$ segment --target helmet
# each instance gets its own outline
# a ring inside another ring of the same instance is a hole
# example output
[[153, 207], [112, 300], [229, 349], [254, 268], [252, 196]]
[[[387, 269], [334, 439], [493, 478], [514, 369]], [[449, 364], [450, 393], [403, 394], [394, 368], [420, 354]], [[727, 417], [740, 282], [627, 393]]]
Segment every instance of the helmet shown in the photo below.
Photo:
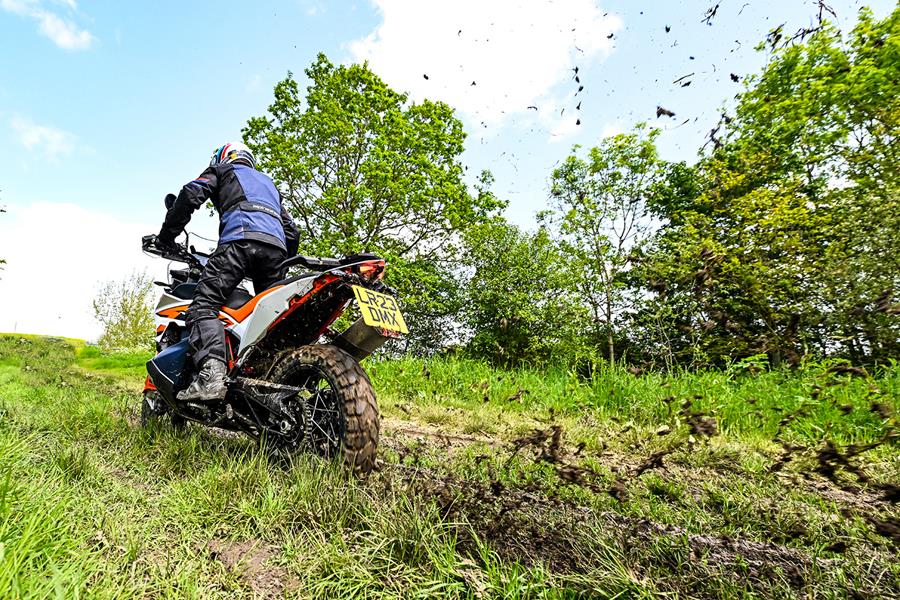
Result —
[[240, 142], [232, 142], [224, 145], [216, 149], [213, 154], [210, 161], [210, 166], [215, 166], [225, 163], [232, 163], [241, 164], [256, 169], [255, 159], [250, 148]]

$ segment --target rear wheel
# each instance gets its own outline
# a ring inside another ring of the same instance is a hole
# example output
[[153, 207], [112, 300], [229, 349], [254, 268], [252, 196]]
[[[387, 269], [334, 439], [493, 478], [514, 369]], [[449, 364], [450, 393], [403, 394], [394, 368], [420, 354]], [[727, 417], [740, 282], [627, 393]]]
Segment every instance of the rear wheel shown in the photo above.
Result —
[[331, 345], [314, 345], [300, 348], [284, 357], [275, 365], [268, 379], [274, 383], [299, 387], [303, 389], [295, 398], [297, 412], [303, 415], [303, 429], [292, 439], [284, 437], [271, 438], [266, 442], [276, 449], [290, 452], [304, 449], [325, 457], [342, 456], [344, 463], [357, 474], [365, 475], [374, 467], [380, 427], [379, 415], [374, 390], [364, 370], [350, 355]]

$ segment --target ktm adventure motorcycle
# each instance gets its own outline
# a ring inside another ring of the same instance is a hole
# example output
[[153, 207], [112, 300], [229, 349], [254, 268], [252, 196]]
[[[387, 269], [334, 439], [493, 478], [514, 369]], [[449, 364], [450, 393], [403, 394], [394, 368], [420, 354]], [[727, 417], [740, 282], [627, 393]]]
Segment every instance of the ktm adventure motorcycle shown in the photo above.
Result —
[[[153, 235], [143, 237], [143, 249], [147, 253], [187, 265], [187, 269], [170, 269], [168, 282], [154, 282], [164, 288], [154, 311], [158, 354], [147, 363], [148, 375], [143, 393], [142, 423], [168, 418], [176, 428], [192, 421], [201, 425], [245, 433], [276, 452], [289, 455], [303, 450], [327, 457], [340, 457], [355, 474], [366, 474], [373, 468], [379, 436], [379, 415], [373, 386], [359, 362], [387, 341], [408, 332], [393, 291], [382, 283], [386, 261], [372, 254], [359, 254], [342, 258], [290, 257], [280, 265], [283, 270], [298, 265], [306, 271], [279, 281], [253, 295], [239, 285], [218, 314], [225, 327], [228, 364], [227, 395], [223, 400], [210, 402], [179, 401], [176, 396], [195, 377], [195, 369], [188, 357], [188, 335], [184, 319], [208, 256], [186, 244], [160, 248]], [[329, 328], [356, 301], [363, 316], [339, 334]]]

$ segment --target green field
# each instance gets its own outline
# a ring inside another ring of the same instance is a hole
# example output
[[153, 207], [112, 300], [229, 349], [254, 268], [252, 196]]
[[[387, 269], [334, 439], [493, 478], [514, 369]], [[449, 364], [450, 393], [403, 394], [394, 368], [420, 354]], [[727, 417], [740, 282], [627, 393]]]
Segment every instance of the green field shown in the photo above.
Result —
[[664, 376], [603, 367], [589, 374], [552, 370], [499, 371], [480, 363], [453, 358], [368, 362], [383, 416], [380, 468], [365, 481], [351, 480], [337, 465], [306, 456], [287, 464], [270, 460], [249, 440], [224, 436], [198, 427], [141, 429], [137, 417], [145, 354], [107, 355], [69, 341], [0, 336], [0, 598], [458, 597], [462, 598], [687, 597], [895, 597], [900, 595], [900, 441], [896, 417], [900, 404], [900, 368], [869, 374], [837, 365], [810, 365], [796, 372], [745, 369]]

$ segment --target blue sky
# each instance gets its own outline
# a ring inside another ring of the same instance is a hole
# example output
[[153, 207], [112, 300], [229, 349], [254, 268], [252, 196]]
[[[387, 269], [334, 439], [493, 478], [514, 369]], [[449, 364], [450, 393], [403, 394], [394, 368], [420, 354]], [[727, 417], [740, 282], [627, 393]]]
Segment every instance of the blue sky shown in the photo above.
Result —
[[[29, 286], [48, 294], [40, 280], [48, 270], [66, 271], [73, 306], [64, 310], [29, 300], [15, 311], [23, 321], [0, 322], [0, 331], [12, 329], [90, 335], [97, 329], [84, 312], [99, 281], [120, 278], [134, 267], [161, 271], [137, 252], [139, 233], [157, 230], [163, 214], [161, 199], [203, 169], [213, 148], [236, 137], [247, 118], [264, 113], [274, 84], [290, 70], [299, 76], [320, 50], [338, 63], [366, 59], [389, 84], [418, 98], [442, 99], [456, 107], [469, 135], [464, 160], [472, 173], [487, 167], [496, 175], [495, 191], [510, 202], [508, 218], [527, 227], [546, 202], [548, 175], [574, 144], [591, 145], [644, 119], [664, 130], [659, 142], [664, 158], [692, 161], [707, 132], [740, 86], [729, 78], [759, 71], [766, 57], [752, 49], [770, 29], [784, 22], [789, 30], [810, 23], [816, 3], [805, 0], [722, 0], [710, 26], [701, 21], [715, 0], [673, 2], [622, 0], [463, 0], [452, 2], [410, 0], [206, 2], [98, 2], [67, 0], [0, 0], [0, 133], [5, 159], [0, 171], [0, 203], [10, 211], [0, 217], [0, 255], [11, 262], [0, 275], [0, 304], [17, 302], [9, 290]], [[871, 6], [880, 17], [896, 6], [892, 0], [833, 0], [841, 27], [849, 28], [860, 5]], [[214, 236], [215, 220], [199, 214], [190, 229]], [[674, 119], [656, 119], [657, 104], [677, 112]], [[689, 88], [671, 82], [693, 72]], [[581, 83], [572, 80], [577, 65]]]

